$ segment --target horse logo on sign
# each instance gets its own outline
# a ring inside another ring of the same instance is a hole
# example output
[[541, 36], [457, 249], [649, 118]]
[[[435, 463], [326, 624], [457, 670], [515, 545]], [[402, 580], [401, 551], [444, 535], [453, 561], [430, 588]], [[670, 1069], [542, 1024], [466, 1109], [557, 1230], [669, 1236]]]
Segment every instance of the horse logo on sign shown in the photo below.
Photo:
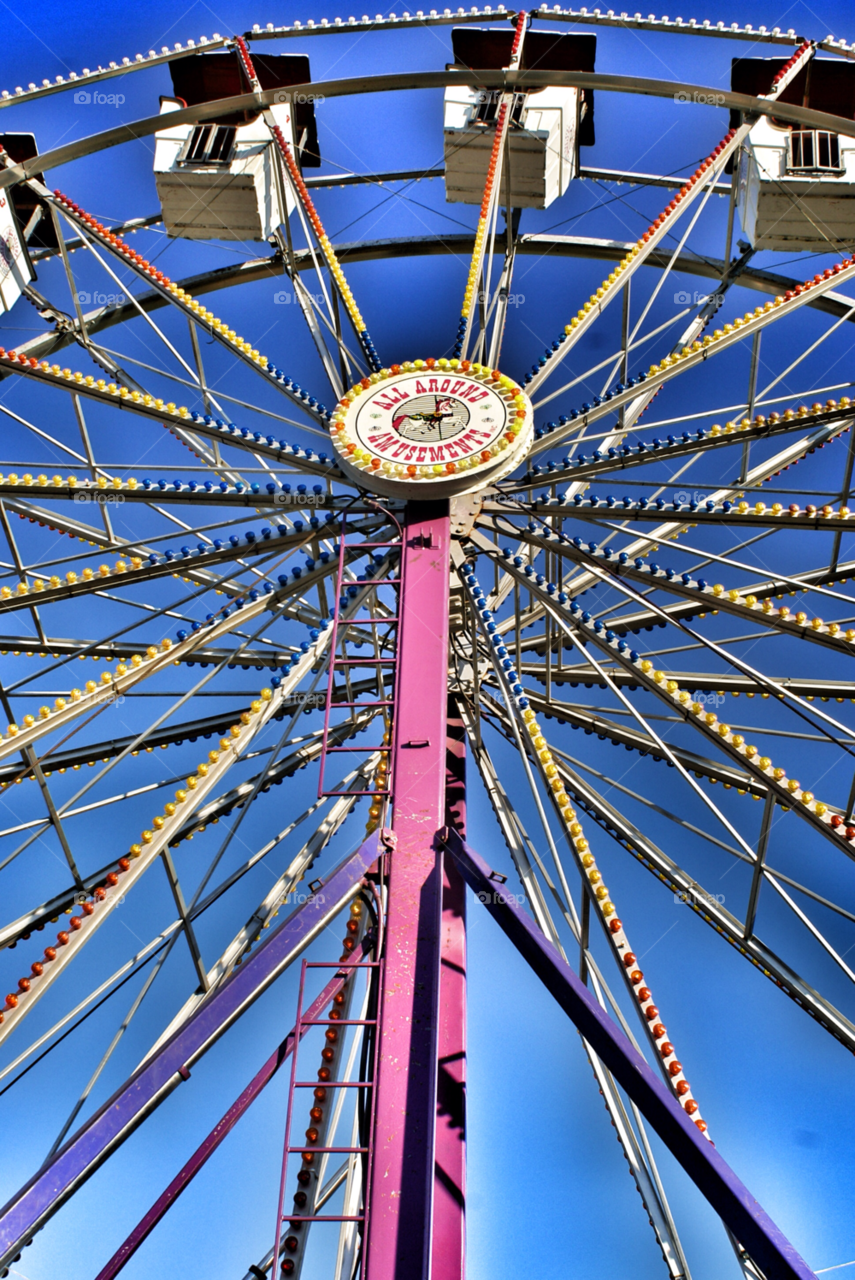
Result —
[[404, 439], [412, 441], [436, 443], [451, 439], [467, 426], [470, 416], [469, 410], [465, 403], [455, 397], [424, 395], [406, 401], [392, 419], [392, 428]]

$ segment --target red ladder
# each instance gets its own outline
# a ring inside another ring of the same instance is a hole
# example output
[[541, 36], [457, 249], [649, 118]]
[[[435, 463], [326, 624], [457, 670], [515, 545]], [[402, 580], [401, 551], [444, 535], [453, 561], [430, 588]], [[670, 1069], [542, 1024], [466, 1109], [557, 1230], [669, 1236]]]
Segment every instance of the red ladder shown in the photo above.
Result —
[[[324, 1222], [357, 1222], [362, 1236], [368, 1212], [367, 1196], [371, 1183], [371, 1153], [370, 1136], [373, 1132], [373, 1099], [378, 1047], [378, 1015], [358, 1020], [341, 1016], [340, 1007], [353, 992], [355, 975], [366, 972], [368, 982], [375, 981], [373, 997], [375, 1010], [379, 1002], [382, 979], [382, 960], [365, 961], [348, 967], [347, 989], [335, 996], [328, 1017], [317, 1017], [317, 1002], [304, 1011], [306, 974], [311, 969], [341, 969], [341, 962], [302, 962], [288, 1099], [276, 1234], [271, 1275], [275, 1277], [279, 1256], [283, 1254], [280, 1270], [282, 1275], [293, 1275], [303, 1263], [309, 1224]], [[362, 1156], [362, 1207], [358, 1213], [325, 1214], [314, 1210], [321, 1191], [317, 1165], [319, 1156], [335, 1155]], [[338, 1089], [363, 1090], [362, 1132], [369, 1136], [365, 1146], [332, 1146], [325, 1142], [335, 1095]], [[344, 1080], [331, 1078], [339, 1073], [346, 1034], [340, 1034], [346, 1027], [374, 1028], [374, 1034], [366, 1080]], [[298, 1059], [304, 1034], [312, 1027], [325, 1027], [325, 1046], [321, 1054], [323, 1063], [315, 1080], [299, 1080]], [[292, 1144], [292, 1127], [297, 1090], [312, 1090], [312, 1106], [309, 1112], [310, 1122], [303, 1144]], [[292, 1156], [301, 1157], [295, 1178], [300, 1188], [294, 1195], [294, 1210], [284, 1213], [284, 1203], [289, 1175], [294, 1176]], [[360, 1252], [359, 1276], [363, 1272]], [[285, 1223], [291, 1229], [284, 1234]]]
[[[367, 606], [376, 588], [380, 586], [400, 587], [398, 579], [389, 577], [375, 578], [366, 576], [353, 582], [345, 578], [346, 562], [379, 549], [399, 548], [402, 541], [369, 541], [345, 543], [346, 525], [344, 515], [342, 521], [336, 589], [336, 604], [333, 619], [318, 790], [318, 798], [347, 794], [381, 799], [389, 797], [391, 786], [390, 772], [387, 767], [384, 784], [344, 791], [335, 786], [324, 788], [327, 759], [334, 754], [358, 753], [365, 756], [378, 752], [390, 759], [392, 746], [388, 740], [376, 746], [330, 745], [330, 718], [333, 707], [343, 709], [380, 708], [387, 726], [391, 721], [397, 670], [397, 656], [381, 657], [376, 654], [372, 657], [354, 656], [347, 651], [348, 644], [365, 642], [351, 639], [351, 628], [371, 628], [376, 651], [376, 629], [379, 625], [398, 627], [398, 615], [371, 616]], [[366, 701], [353, 697], [351, 673], [361, 668], [374, 670], [381, 695], [384, 691], [384, 673], [388, 676], [393, 695]], [[343, 673], [345, 698], [339, 701], [335, 695], [343, 690], [334, 683], [338, 672]], [[361, 594], [364, 598], [350, 616], [342, 617], [345, 612]]]

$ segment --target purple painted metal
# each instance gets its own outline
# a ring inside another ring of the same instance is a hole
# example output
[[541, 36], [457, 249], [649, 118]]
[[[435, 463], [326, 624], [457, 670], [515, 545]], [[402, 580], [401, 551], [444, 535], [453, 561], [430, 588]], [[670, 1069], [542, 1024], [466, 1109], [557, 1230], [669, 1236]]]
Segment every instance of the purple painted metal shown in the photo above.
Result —
[[446, 831], [444, 844], [473, 890], [482, 897], [487, 909], [654, 1129], [714, 1209], [769, 1280], [817, 1280], [812, 1271], [719, 1154], [711, 1142], [703, 1136], [665, 1086], [543, 934], [493, 876], [488, 865], [452, 831]]
[[406, 507], [399, 614], [398, 673], [393, 751], [393, 829], [396, 843], [386, 860], [388, 879], [384, 980], [382, 986], [370, 1205], [365, 1241], [365, 1280], [421, 1280], [430, 1274], [437, 1066], [437, 1018], [441, 900], [441, 858], [433, 840], [444, 819], [449, 588], [449, 516], [447, 503], [412, 503]]
[[[203, 1142], [196, 1150], [105, 1266], [98, 1274], [95, 1280], [114, 1280], [143, 1242], [233, 1128], [245, 1112], [293, 1051], [296, 1027], [291, 1030]], [[338, 972], [326, 986], [307, 1011], [307, 1015], [320, 1014], [326, 1006], [345, 985], [360, 957], [354, 957], [351, 961], [342, 963]], [[363, 943], [364, 952], [369, 949], [370, 943]], [[307, 1016], [302, 1025], [306, 1028], [309, 1024]]]
[[189, 1076], [188, 1068], [200, 1058], [323, 929], [353, 893], [382, 850], [376, 833], [323, 880], [322, 892], [314, 893], [293, 913], [199, 1007], [185, 1024], [155, 1053], [0, 1211], [0, 1266], [9, 1263], [33, 1234], [178, 1085]]
[[[463, 1280], [465, 1272], [465, 1227], [466, 1159], [465, 1136], [466, 1012], [466, 900], [464, 879], [451, 859], [444, 859], [443, 880], [436, 1131], [431, 1280]], [[465, 838], [465, 733], [454, 698], [448, 700], [445, 812], [447, 824]]]

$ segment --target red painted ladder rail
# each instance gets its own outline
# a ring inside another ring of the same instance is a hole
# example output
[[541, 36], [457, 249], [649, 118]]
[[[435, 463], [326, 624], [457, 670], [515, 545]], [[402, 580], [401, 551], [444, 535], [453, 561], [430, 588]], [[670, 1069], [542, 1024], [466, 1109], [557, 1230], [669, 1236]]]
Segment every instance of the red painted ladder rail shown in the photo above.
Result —
[[[325, 1138], [333, 1096], [338, 1088], [362, 1091], [365, 1101], [360, 1129], [369, 1136], [373, 1131], [373, 1098], [377, 1048], [377, 1015], [360, 1019], [342, 1017], [335, 1003], [327, 1018], [313, 1017], [314, 1007], [305, 1010], [305, 982], [309, 969], [339, 969], [340, 962], [302, 962], [290, 1078], [272, 1276], [276, 1274], [277, 1259], [283, 1254], [280, 1270], [283, 1276], [294, 1275], [304, 1260], [308, 1227], [315, 1223], [357, 1223], [361, 1233], [367, 1220], [371, 1165], [370, 1136], [362, 1146], [329, 1145]], [[362, 1201], [359, 1212], [331, 1214], [311, 1210], [321, 1189], [319, 1185], [312, 1186], [312, 1180], [317, 1178], [316, 1161], [324, 1155], [359, 1155], [363, 1158]], [[347, 1027], [363, 1027], [363, 1034], [374, 1031], [367, 1076], [364, 1080], [331, 1079], [339, 1073]], [[300, 1041], [312, 1027], [325, 1027], [322, 1063], [315, 1080], [300, 1080], [298, 1068]], [[313, 1105], [309, 1112], [310, 1122], [303, 1143], [292, 1143], [294, 1110], [299, 1091], [312, 1090]], [[367, 971], [369, 981], [374, 980], [378, 992], [382, 984], [382, 960], [365, 960], [354, 966], [348, 979], [352, 991], [357, 973]], [[295, 1155], [301, 1158], [295, 1177], [300, 1188], [294, 1196], [295, 1208], [286, 1213], [284, 1203]], [[362, 1271], [361, 1255], [358, 1276]]]
[[[389, 763], [391, 752], [391, 726], [394, 710], [394, 692], [397, 670], [397, 656], [353, 656], [347, 650], [350, 628], [398, 627], [399, 614], [372, 616], [366, 606], [369, 600], [376, 597], [374, 589], [381, 586], [390, 586], [398, 591], [399, 580], [388, 576], [365, 578], [362, 582], [345, 579], [345, 557], [352, 561], [354, 552], [369, 555], [380, 550], [388, 552], [401, 546], [400, 539], [345, 543], [346, 523], [343, 515], [336, 586], [336, 602], [333, 620], [318, 788], [318, 798], [342, 794], [335, 785], [325, 787], [326, 767], [330, 756], [343, 753], [381, 754], [373, 785], [349, 794], [370, 796], [376, 812], [370, 813], [369, 832], [378, 826], [382, 804], [388, 799], [391, 789]], [[329, 745], [330, 718], [333, 707], [342, 710], [361, 708], [379, 708], [386, 728], [381, 744], [372, 746], [356, 745]], [[350, 676], [354, 669], [374, 670], [378, 683], [390, 684], [391, 694], [370, 701], [349, 697], [339, 700], [335, 695], [336, 674], [344, 676], [348, 693]], [[365, 603], [355, 615], [342, 619], [342, 612], [359, 592], [365, 592]], [[339, 653], [341, 635], [343, 652]]]

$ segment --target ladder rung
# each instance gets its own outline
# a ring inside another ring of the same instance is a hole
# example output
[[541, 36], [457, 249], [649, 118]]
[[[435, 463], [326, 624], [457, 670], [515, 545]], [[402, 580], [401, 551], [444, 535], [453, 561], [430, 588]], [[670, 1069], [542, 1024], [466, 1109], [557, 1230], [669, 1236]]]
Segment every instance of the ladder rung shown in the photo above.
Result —
[[370, 1148], [366, 1147], [286, 1147], [289, 1156], [297, 1156], [310, 1150], [320, 1156], [364, 1156]]
[[333, 663], [333, 667], [395, 667], [398, 661], [398, 658], [336, 658]]
[[344, 702], [336, 701], [332, 704], [337, 708], [348, 707], [372, 707], [389, 706], [393, 705], [393, 700], [366, 702]]
[[375, 751], [387, 753], [391, 751], [391, 746], [338, 746], [328, 747], [326, 753], [327, 755], [335, 753], [362, 753], [369, 754]]
[[[332, 1082], [325, 1081], [320, 1082], [324, 1088], [373, 1088], [373, 1081], [338, 1081]], [[314, 1088], [319, 1087], [319, 1080], [304, 1082], [295, 1082], [294, 1088]]]
[[283, 1215], [282, 1221], [291, 1223], [316, 1222], [360, 1222], [364, 1221], [364, 1215], [292, 1215]]
[[389, 791], [320, 791], [318, 796], [389, 796], [393, 793]]
[[331, 1019], [314, 1019], [310, 1020], [301, 1020], [300, 1026], [304, 1027], [313, 1026], [373, 1026], [377, 1024], [377, 1019], [363, 1020]]
[[397, 615], [391, 615], [376, 618], [356, 619], [351, 618], [342, 623], [342, 629], [355, 628], [368, 625], [374, 625], [392, 623], [397, 623], [399, 619]]

